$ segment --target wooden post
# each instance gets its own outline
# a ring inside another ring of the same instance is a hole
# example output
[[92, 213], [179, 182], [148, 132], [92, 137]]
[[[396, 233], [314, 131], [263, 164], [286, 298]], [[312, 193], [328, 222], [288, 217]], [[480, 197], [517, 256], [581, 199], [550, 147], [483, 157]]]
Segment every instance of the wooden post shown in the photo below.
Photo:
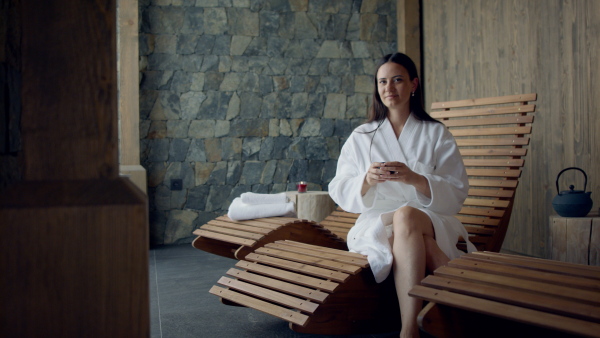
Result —
[[148, 241], [148, 211], [146, 196], [127, 179], [118, 177], [116, 23], [116, 1], [55, 0], [51, 1], [20, 0], [21, 33], [22, 96], [23, 181], [8, 188], [0, 197], [0, 309], [0, 331], [6, 337], [149, 337]]
[[143, 191], [147, 192], [146, 171], [140, 164], [139, 116], [139, 64], [138, 4], [138, 0], [118, 0], [118, 37], [117, 42], [119, 95], [118, 93], [120, 130], [119, 137], [119, 170], [121, 174], [128, 177]]
[[424, 83], [422, 78], [421, 61], [421, 45], [420, 22], [420, 9], [419, 0], [397, 0], [397, 42], [398, 51], [406, 54], [415, 62], [421, 83], [422, 87]]

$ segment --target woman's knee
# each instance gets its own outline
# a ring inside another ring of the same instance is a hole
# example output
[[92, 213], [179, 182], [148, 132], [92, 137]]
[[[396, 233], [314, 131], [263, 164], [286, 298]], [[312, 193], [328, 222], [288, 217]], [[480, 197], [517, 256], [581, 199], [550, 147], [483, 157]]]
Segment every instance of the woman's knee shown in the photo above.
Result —
[[394, 214], [393, 221], [393, 228], [395, 233], [412, 234], [410, 233], [417, 232], [423, 234], [427, 233], [426, 227], [431, 227], [431, 222], [428, 216], [420, 210], [416, 208], [408, 206], [400, 207]]

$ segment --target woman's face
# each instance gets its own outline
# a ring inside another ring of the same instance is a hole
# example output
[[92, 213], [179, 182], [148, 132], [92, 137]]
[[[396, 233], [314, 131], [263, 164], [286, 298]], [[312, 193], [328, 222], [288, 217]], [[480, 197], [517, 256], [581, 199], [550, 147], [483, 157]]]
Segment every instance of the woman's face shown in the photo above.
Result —
[[381, 66], [377, 72], [377, 89], [382, 102], [389, 110], [403, 108], [409, 109], [410, 105], [410, 98], [411, 94], [416, 88], [419, 80], [415, 77], [411, 82], [409, 74], [405, 67], [399, 64], [392, 62], [387, 62]]

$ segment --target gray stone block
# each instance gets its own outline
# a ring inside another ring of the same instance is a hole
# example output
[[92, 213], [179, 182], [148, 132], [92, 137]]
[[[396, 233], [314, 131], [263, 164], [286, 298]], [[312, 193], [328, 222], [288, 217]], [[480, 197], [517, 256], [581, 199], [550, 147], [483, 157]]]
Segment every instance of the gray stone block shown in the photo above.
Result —
[[260, 181], [263, 169], [266, 163], [262, 161], [246, 161], [243, 166], [242, 173], [239, 182], [241, 184], [249, 185], [262, 183]]
[[211, 173], [208, 180], [207, 180], [206, 184], [211, 185], [223, 185], [226, 183], [227, 175], [227, 162], [223, 161], [216, 163], [216, 164]]
[[186, 7], [185, 12], [184, 21], [181, 29], [181, 33], [188, 34], [202, 35], [204, 32], [204, 9], [200, 7]]
[[187, 200], [185, 206], [186, 209], [204, 210], [206, 203], [206, 201], [210, 191], [210, 186], [204, 185], [200, 185], [190, 189], [189, 188]]
[[273, 181], [275, 184], [280, 183], [287, 183], [289, 175], [290, 169], [294, 161], [290, 159], [286, 159], [282, 160], [278, 160], [277, 162], [277, 166], [276, 170], [274, 174]]
[[204, 143], [202, 139], [192, 139], [188, 151], [186, 159], [186, 161], [191, 162], [206, 162], [206, 155], [204, 145]]
[[149, 152], [147, 158], [148, 162], [156, 162], [167, 161], [169, 153], [168, 154], [169, 148], [169, 139], [154, 139], [152, 140], [148, 140], [149, 148]]
[[190, 146], [190, 139], [182, 139], [176, 138], [171, 140], [169, 154], [169, 161], [176, 161], [180, 162], [185, 160], [187, 156], [189, 146]]
[[312, 137], [307, 139], [305, 150], [306, 152], [306, 159], [311, 160], [329, 160], [329, 154], [326, 141], [324, 137]]
[[229, 161], [228, 163], [227, 180], [226, 184], [229, 185], [237, 185], [242, 171], [242, 162], [240, 161]]
[[193, 80], [192, 73], [184, 71], [176, 71], [173, 76], [171, 84], [171, 90], [176, 93], [180, 94], [185, 93], [190, 91]]
[[247, 137], [243, 139], [242, 152], [242, 160], [246, 161], [247, 160], [259, 160], [259, 151], [261, 150], [262, 138], [256, 137]]

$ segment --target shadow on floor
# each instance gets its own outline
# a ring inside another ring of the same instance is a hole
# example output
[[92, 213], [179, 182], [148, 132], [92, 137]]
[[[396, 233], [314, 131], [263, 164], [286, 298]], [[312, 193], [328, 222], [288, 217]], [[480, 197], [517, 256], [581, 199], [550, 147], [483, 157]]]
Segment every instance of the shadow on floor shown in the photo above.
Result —
[[[247, 308], [223, 305], [217, 297], [210, 294], [209, 290], [228, 269], [234, 266], [236, 261], [204, 252], [194, 248], [189, 244], [158, 247], [151, 249], [149, 266], [150, 278], [151, 338], [217, 337], [221, 338], [236, 337], [343, 337], [295, 333], [289, 329], [287, 322], [255, 310]], [[398, 332], [388, 334], [343, 336], [356, 338], [369, 337], [385, 338], [390, 337], [398, 337]]]

